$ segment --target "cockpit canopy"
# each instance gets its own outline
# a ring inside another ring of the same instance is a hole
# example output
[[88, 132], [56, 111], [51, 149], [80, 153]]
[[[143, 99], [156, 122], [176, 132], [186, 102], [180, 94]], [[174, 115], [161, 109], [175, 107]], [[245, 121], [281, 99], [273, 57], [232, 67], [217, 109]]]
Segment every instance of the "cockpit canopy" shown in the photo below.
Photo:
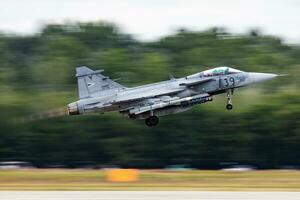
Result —
[[211, 76], [215, 76], [231, 74], [235, 74], [241, 72], [242, 72], [242, 71], [228, 67], [224, 66], [223, 67], [219, 67], [207, 70], [204, 71], [200, 73], [200, 76], [208, 77]]

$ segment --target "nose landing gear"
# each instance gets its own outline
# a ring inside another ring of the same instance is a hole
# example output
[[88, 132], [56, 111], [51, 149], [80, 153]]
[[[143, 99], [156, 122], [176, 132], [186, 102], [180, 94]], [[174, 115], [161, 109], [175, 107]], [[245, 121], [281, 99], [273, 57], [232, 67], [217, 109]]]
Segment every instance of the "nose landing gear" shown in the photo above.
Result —
[[227, 90], [227, 102], [226, 109], [228, 110], [232, 110], [233, 107], [232, 102], [233, 89], [229, 90]]

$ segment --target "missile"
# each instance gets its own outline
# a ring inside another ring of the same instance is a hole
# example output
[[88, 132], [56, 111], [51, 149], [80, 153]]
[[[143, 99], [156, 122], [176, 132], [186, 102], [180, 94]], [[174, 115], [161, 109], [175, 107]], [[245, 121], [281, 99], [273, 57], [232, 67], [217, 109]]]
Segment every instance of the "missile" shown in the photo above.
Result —
[[137, 115], [148, 111], [154, 110], [168, 106], [169, 106], [175, 105], [183, 107], [188, 107], [193, 105], [208, 102], [206, 101], [211, 101], [212, 99], [209, 94], [205, 93], [206, 94], [200, 94], [198, 95], [181, 98], [176, 97], [167, 101], [162, 101], [158, 103], [156, 103], [152, 105], [144, 106], [136, 108], [129, 110], [129, 113]]

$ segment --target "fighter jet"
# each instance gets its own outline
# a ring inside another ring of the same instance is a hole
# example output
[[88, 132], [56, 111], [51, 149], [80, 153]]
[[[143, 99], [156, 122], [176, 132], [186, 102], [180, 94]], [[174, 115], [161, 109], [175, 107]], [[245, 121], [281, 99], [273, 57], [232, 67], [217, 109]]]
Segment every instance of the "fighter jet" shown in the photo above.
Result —
[[172, 76], [166, 81], [134, 87], [126, 87], [118, 83], [106, 76], [102, 74], [103, 70], [92, 70], [86, 66], [76, 67], [76, 75], [78, 83], [79, 100], [75, 102], [68, 104], [68, 111], [69, 115], [76, 115], [88, 113], [102, 113], [116, 111], [130, 119], [145, 119], [145, 124], [150, 127], [158, 124], [160, 116], [183, 112], [190, 109], [197, 104], [201, 104], [212, 101], [214, 95], [226, 93], [227, 104], [226, 106], [227, 110], [233, 109], [232, 99], [233, 91], [238, 88], [272, 79], [279, 75], [268, 73], [246, 72], [224, 66], [207, 70], [181, 78], [176, 78]]

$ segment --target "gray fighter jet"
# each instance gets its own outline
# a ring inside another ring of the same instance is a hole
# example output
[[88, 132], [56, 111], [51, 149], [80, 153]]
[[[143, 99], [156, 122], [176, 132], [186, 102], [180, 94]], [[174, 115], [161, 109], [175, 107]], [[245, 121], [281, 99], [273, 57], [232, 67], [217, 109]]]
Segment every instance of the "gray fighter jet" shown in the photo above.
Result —
[[145, 119], [146, 126], [154, 126], [158, 124], [160, 116], [168, 115], [185, 111], [191, 108], [195, 105], [205, 103], [213, 100], [212, 96], [222, 93], [227, 93], [227, 103], [226, 108], [230, 111], [233, 107], [231, 99], [234, 89], [256, 83], [265, 81], [273, 78], [279, 75], [268, 73], [245, 72], [228, 67], [219, 67], [204, 71], [181, 78], [175, 78], [171, 75], [170, 80], [136, 87], [126, 87], [114, 81], [106, 76], [102, 75], [102, 70], [93, 71], [87, 67], [83, 66], [76, 68], [76, 75], [78, 83], [79, 100], [68, 105], [68, 111], [69, 115], [75, 115], [87, 113], [103, 113], [113, 111], [117, 111], [123, 115], [131, 119]]

